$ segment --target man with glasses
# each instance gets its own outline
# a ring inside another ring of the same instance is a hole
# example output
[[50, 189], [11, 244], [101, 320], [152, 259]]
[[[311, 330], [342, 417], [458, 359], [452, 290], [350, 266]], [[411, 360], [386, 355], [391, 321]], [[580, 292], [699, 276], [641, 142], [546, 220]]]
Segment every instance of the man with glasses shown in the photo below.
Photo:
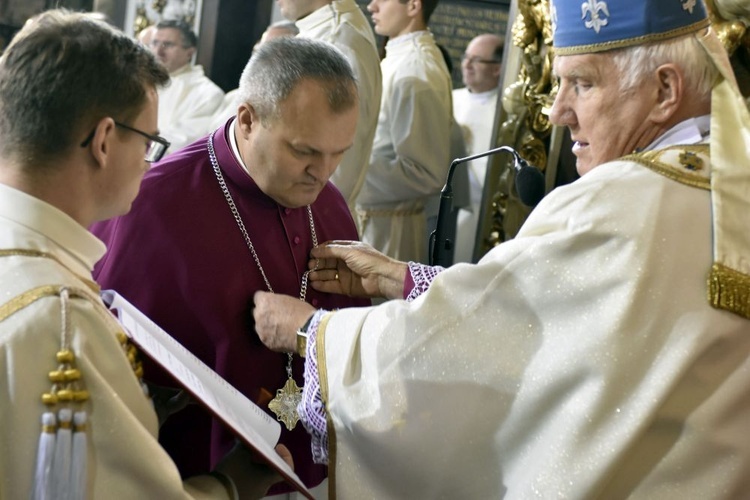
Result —
[[157, 135], [157, 88], [169, 82], [167, 73], [146, 49], [126, 35], [86, 15], [51, 10], [33, 19], [18, 33], [0, 60], [0, 294], [0, 461], [0, 498], [230, 498], [235, 489], [241, 495], [260, 496], [277, 477], [255, 466], [250, 453], [239, 446], [220, 463], [214, 475], [196, 476], [183, 483], [174, 462], [159, 444], [157, 413], [145, 387], [136, 351], [100, 299], [91, 271], [106, 247], [86, 229], [93, 223], [128, 212], [151, 161], [159, 160], [169, 143]]
[[[492, 135], [495, 120], [504, 45], [504, 39], [495, 34], [485, 33], [472, 39], [461, 59], [462, 78], [465, 87], [453, 90], [453, 111], [456, 121], [462, 129], [468, 154], [473, 155], [487, 150], [494, 146]], [[461, 209], [458, 216], [454, 262], [471, 262], [485, 175], [489, 157], [469, 161], [464, 168], [468, 168], [470, 187], [471, 205], [469, 209]]]
[[[310, 303], [333, 308], [365, 304], [369, 301], [319, 293], [308, 287], [307, 263], [312, 247], [332, 239], [357, 239], [357, 231], [345, 199], [328, 180], [354, 142], [359, 100], [354, 72], [343, 54], [329, 43], [302, 38], [279, 37], [264, 43], [254, 53], [241, 76], [236, 114], [203, 139], [167, 157], [146, 175], [130, 214], [91, 228], [107, 243], [108, 251], [93, 274], [102, 287], [116, 290], [267, 413], [284, 422], [280, 440], [294, 455], [297, 476], [317, 494], [325, 496], [326, 468], [313, 463], [309, 437], [294, 416], [278, 409], [298, 394], [292, 385], [303, 386], [302, 359], [272, 352], [261, 345], [253, 331], [252, 296], [258, 289], [291, 294]], [[192, 405], [170, 417], [160, 429], [160, 440], [185, 476], [210, 471], [233, 445], [233, 435], [200, 406]], [[175, 386], [171, 378], [154, 364], [144, 364], [148, 380], [163, 386]], [[287, 492], [279, 486], [270, 493]]]
[[[148, 163], [153, 163], [159, 161], [164, 155], [170, 144], [165, 138], [147, 133], [143, 131], [116, 121], [113, 122], [115, 126], [138, 134], [148, 139], [144, 160]], [[79, 145], [85, 148], [90, 144], [96, 133], [96, 129], [94, 129], [84, 141]]]
[[155, 32], [149, 46], [156, 57], [168, 71], [170, 76], [170, 84], [159, 91], [159, 128], [172, 145], [170, 153], [183, 147], [204, 135], [214, 115], [222, 105], [225, 93], [204, 74], [202, 66], [192, 64], [192, 60], [197, 48], [198, 39], [194, 32], [183, 20], [164, 20], [157, 23]]

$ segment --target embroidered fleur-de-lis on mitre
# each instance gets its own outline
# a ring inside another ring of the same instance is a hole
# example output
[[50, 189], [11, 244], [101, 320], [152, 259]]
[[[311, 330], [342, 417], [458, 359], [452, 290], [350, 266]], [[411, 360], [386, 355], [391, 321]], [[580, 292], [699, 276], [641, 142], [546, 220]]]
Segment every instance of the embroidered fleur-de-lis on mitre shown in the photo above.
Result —
[[[589, 0], [582, 4], [582, 19], [586, 20], [587, 14], [590, 14], [591, 19], [585, 21], [586, 28], [593, 28], [597, 34], [602, 26], [606, 26], [608, 23], [609, 14], [606, 2], [595, 0]], [[607, 17], [602, 17], [601, 14], [603, 14]]]
[[687, 0], [683, 2], [682, 1], [683, 0], [678, 0], [681, 1], [682, 5], [683, 10], [687, 10], [690, 14], [692, 14], [695, 6], [696, 6], [697, 0]]

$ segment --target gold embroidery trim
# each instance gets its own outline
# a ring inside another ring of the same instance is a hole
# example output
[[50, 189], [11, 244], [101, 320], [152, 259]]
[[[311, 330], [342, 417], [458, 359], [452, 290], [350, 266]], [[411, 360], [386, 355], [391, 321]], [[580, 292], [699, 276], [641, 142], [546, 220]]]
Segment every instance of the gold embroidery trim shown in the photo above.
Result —
[[585, 54], [624, 48], [639, 45], [665, 40], [698, 31], [708, 27], [710, 23], [708, 19], [704, 19], [699, 22], [662, 33], [652, 34], [620, 40], [591, 44], [568, 47], [554, 47], [555, 55], [565, 56], [570, 55]]
[[708, 280], [708, 301], [713, 307], [729, 311], [745, 318], [750, 319], [750, 276], [742, 273], [719, 263], [714, 263], [710, 272]]
[[94, 282], [75, 273], [66, 266], [54, 255], [50, 253], [36, 250], [26, 249], [5, 249], [0, 251], [0, 257], [16, 256], [46, 258], [54, 261], [64, 268], [89, 287], [94, 293], [98, 295], [100, 291], [99, 285]]
[[55, 295], [57, 295], [62, 287], [54, 285], [43, 285], [27, 291], [5, 303], [0, 306], [0, 323], [16, 312], [26, 307], [36, 301], [44, 297]]
[[[329, 392], [325, 351], [325, 332], [332, 313], [325, 314], [319, 324], [317, 329], [316, 340], [317, 360], [321, 397], [326, 407], [328, 406]], [[326, 411], [326, 416], [328, 436], [329, 474], [329, 500], [336, 500], [336, 450], [335, 427], [331, 417], [330, 412]]]
[[693, 153], [700, 155], [708, 155], [709, 151], [709, 146], [704, 144], [696, 145], [682, 145], [655, 151], [649, 151], [631, 154], [620, 159], [624, 161], [632, 161], [640, 164], [659, 174], [683, 184], [694, 187], [706, 190], [711, 190], [710, 178], [687, 172], [668, 163], [660, 161], [664, 153], [671, 150]]

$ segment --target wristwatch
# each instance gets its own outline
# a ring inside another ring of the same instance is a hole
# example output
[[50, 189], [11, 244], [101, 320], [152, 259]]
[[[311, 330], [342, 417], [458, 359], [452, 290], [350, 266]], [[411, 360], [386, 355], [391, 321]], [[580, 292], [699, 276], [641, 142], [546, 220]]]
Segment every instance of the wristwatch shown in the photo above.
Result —
[[307, 342], [308, 336], [308, 329], [311, 323], [314, 313], [307, 320], [303, 326], [296, 331], [297, 339], [297, 352], [302, 358], [306, 357]]

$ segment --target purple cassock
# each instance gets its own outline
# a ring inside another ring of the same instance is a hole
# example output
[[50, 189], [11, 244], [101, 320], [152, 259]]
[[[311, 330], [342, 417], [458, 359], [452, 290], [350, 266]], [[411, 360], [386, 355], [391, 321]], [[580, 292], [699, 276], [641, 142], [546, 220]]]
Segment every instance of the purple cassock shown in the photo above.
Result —
[[[103, 288], [116, 290], [240, 391], [271, 414], [267, 404], [285, 384], [287, 355], [270, 351], [262, 345], [255, 334], [251, 310], [254, 291], [268, 289], [226, 202], [210, 163], [206, 137], [167, 157], [145, 175], [139, 194], [129, 214], [91, 227], [92, 231], [107, 244], [108, 252], [97, 265], [93, 276]], [[306, 207], [286, 209], [264, 194], [236, 160], [229, 143], [231, 120], [215, 133], [214, 145], [220, 168], [274, 292], [299, 297], [301, 280], [313, 245]], [[234, 443], [234, 436], [199, 405], [192, 405], [169, 418], [160, 430], [160, 441], [175, 461], [184, 477], [212, 470]], [[344, 198], [329, 182], [311, 207], [319, 244], [330, 239], [357, 239], [357, 232]], [[327, 468], [312, 463], [309, 437], [300, 422], [291, 432], [282, 424], [281, 442], [287, 446], [295, 459], [295, 471], [309, 488], [318, 485], [327, 474]], [[306, 300], [316, 307], [330, 309], [368, 305], [369, 301], [321, 293], [308, 287]], [[175, 382], [154, 364], [144, 359], [146, 381], [160, 385], [175, 386]], [[295, 354], [293, 373], [298, 386], [303, 386], [303, 361]], [[276, 486], [269, 494], [290, 490], [286, 486]]]

